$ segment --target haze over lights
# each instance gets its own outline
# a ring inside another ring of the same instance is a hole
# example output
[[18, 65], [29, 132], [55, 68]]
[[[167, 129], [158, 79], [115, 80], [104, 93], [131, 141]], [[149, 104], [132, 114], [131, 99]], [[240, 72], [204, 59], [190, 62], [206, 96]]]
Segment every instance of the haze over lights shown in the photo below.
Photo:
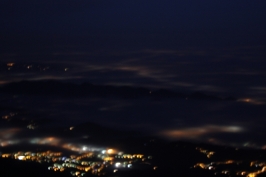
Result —
[[228, 133], [238, 133], [244, 131], [244, 128], [237, 126], [227, 126], [209, 125], [205, 125], [203, 126], [197, 127], [185, 128], [177, 130], [168, 130], [160, 132], [160, 135], [173, 139], [184, 139], [182, 138], [189, 139], [193, 139], [198, 138], [204, 135], [210, 135], [213, 133], [223, 133], [221, 132]]

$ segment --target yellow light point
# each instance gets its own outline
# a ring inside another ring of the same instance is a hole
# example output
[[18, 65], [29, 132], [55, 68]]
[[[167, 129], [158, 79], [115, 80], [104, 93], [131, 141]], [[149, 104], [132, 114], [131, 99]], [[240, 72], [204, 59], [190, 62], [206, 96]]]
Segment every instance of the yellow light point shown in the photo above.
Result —
[[1, 117], [4, 119], [8, 119], [10, 117], [7, 115]]
[[253, 161], [250, 163], [251, 168], [256, 162], [254, 161]]
[[256, 177], [257, 174], [255, 173], [250, 173], [246, 176], [249, 177]]
[[246, 172], [244, 171], [240, 173], [242, 176], [246, 174]]
[[231, 164], [235, 162], [233, 160], [229, 160], [225, 162], [227, 163], [225, 164]]
[[139, 154], [135, 154], [131, 157], [136, 158], [141, 158], [145, 155]]
[[205, 164], [201, 163], [197, 165], [199, 165], [202, 169], [205, 169], [206, 168]]
[[80, 175], [80, 172], [78, 171], [74, 174], [76, 174], [76, 176]]
[[11, 154], [2, 154], [2, 158], [7, 158], [11, 156]]
[[112, 149], [108, 149], [107, 152], [109, 154], [111, 154], [115, 151]]
[[10, 67], [14, 66], [15, 63], [11, 62], [6, 64], [8, 65], [6, 66]]
[[113, 159], [113, 157], [106, 157], [105, 156], [104, 161], [112, 161]]
[[85, 167], [85, 171], [87, 172], [92, 168], [89, 167]]

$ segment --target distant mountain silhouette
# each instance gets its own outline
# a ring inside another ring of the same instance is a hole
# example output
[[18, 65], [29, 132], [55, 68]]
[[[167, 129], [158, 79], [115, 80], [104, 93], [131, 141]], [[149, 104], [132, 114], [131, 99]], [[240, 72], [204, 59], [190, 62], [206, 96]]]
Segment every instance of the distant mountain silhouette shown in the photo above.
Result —
[[232, 97], [225, 98], [221, 98], [217, 96], [211, 96], [200, 92], [196, 92], [191, 94], [186, 94], [177, 92], [170, 90], [164, 89], [160, 89], [153, 91], [147, 88], [139, 87], [123, 86], [101, 85], [96, 85], [89, 83], [84, 83], [79, 85], [71, 83], [65, 83], [57, 81], [51, 80], [45, 81], [27, 81], [15, 82], [7, 84], [0, 88], [0, 92], [4, 93], [21, 94], [49, 95], [66, 96], [72, 96], [77, 97], [81, 96], [83, 97], [87, 96], [104, 97], [113, 97], [111, 96], [129, 99], [136, 98], [169, 98], [192, 99], [215, 100], [236, 100], [236, 98]]

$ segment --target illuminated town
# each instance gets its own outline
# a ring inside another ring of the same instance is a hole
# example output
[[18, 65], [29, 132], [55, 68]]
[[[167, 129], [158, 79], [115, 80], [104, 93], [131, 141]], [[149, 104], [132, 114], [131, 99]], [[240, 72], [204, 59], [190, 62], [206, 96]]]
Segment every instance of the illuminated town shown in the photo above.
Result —
[[[256, 160], [255, 161], [241, 160], [241, 158], [238, 159], [240, 160], [230, 160], [230, 159], [223, 161], [211, 161], [207, 163], [197, 163], [192, 167], [196, 169], [199, 168], [203, 170], [210, 171], [213, 176], [224, 176], [233, 177], [237, 176], [254, 177], [262, 175], [266, 175], [266, 161]], [[206, 157], [212, 160], [212, 156], [216, 153], [215, 152], [200, 148], [195, 148], [200, 152], [208, 156]], [[240, 150], [237, 148], [235, 148], [235, 152], [236, 151]], [[241, 157], [244, 158], [246, 157]], [[252, 159], [255, 157], [251, 158]]]
[[[134, 170], [143, 171], [149, 171], [154, 173], [148, 173], [153, 176], [164, 174], [166, 176], [173, 173], [171, 170], [171, 166], [182, 166], [182, 163], [186, 164], [188, 159], [181, 159], [176, 161], [176, 165], [171, 161], [177, 157], [173, 153], [169, 152], [170, 156], [166, 158], [168, 161], [158, 159], [159, 154], [153, 156], [142, 154], [134, 154], [124, 153], [116, 149], [110, 148], [93, 148], [89, 146], [82, 146], [74, 148], [70, 144], [61, 146], [71, 151], [66, 152], [54, 151], [40, 151], [36, 152], [32, 151], [18, 151], [10, 153], [2, 152], [1, 157], [3, 159], [11, 159], [21, 161], [26, 161], [35, 162], [46, 166], [48, 171], [52, 171], [55, 173], [64, 173], [69, 175], [78, 177], [91, 175], [102, 176], [109, 176], [121, 172], [125, 172], [129, 173]], [[266, 161], [260, 160], [265, 157], [266, 154], [264, 150], [241, 149], [230, 147], [218, 147], [218, 152], [205, 149], [206, 148], [197, 147], [193, 150], [186, 143], [184, 144], [174, 145], [179, 146], [178, 153], [187, 153], [191, 152], [196, 154], [196, 158], [202, 159], [205, 162], [199, 162], [192, 164], [193, 161], [197, 161], [197, 159], [191, 159], [191, 167], [182, 169], [176, 168], [176, 172], [184, 170], [186, 175], [192, 176], [196, 174], [207, 176], [220, 176], [235, 177], [239, 176], [250, 177], [258, 177], [266, 175]], [[239, 151], [244, 151], [239, 154], [240, 159], [235, 156]], [[255, 158], [258, 157], [258, 160], [250, 160]], [[236, 157], [228, 158], [230, 155], [234, 156]], [[244, 153], [247, 157], [241, 155]], [[225, 150], [221, 152], [221, 148]], [[217, 160], [219, 159], [227, 159], [225, 160]], [[258, 156], [258, 151], [260, 155]]]
[[64, 156], [62, 152], [54, 152], [50, 151], [40, 152], [21, 152], [21, 151], [13, 153], [5, 153], [0, 156], [3, 158], [10, 158], [16, 160], [27, 161], [31, 161], [39, 163], [47, 163], [47, 169], [56, 172], [63, 172], [67, 171], [73, 176], [86, 176], [86, 174], [90, 173], [98, 176], [105, 175], [109, 173], [116, 173], [121, 170], [128, 170], [132, 169], [141, 168], [139, 164], [143, 164], [149, 168], [156, 170], [158, 166], [152, 166], [151, 161], [152, 157], [150, 156], [147, 157], [142, 154], [126, 154], [117, 151], [113, 149], [109, 149], [98, 151], [88, 151], [87, 147], [83, 147], [82, 152], [75, 155]]

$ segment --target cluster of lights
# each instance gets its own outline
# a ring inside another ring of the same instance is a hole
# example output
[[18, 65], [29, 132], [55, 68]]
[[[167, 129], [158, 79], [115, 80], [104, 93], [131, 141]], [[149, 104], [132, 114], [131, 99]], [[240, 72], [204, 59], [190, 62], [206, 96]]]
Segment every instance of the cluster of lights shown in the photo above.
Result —
[[[8, 62], [7, 64], [6, 62], [7, 69], [10, 70], [13, 68], [14, 68], [15, 65], [18, 65], [19, 68], [26, 68], [28, 70], [35, 68], [36, 68], [40, 71], [45, 71], [50, 69], [50, 66], [42, 67], [38, 65], [35, 66], [32, 64], [20, 66], [19, 64], [15, 64], [14, 62]], [[65, 67], [67, 68], [63, 68], [63, 72], [64, 70], [65, 72], [69, 70], [69, 68]]]
[[[221, 175], [233, 176], [231, 175], [236, 176], [255, 177], [260, 174], [266, 172], [266, 162], [262, 162], [254, 161], [250, 162], [250, 169], [243, 170], [241, 171], [232, 171], [227, 169], [218, 168], [219, 165], [221, 165], [225, 167], [227, 165], [231, 165], [235, 164], [236, 165], [240, 168], [242, 164], [245, 169], [244, 164], [246, 164], [242, 161], [227, 160], [225, 161], [220, 162], [202, 163], [198, 163], [194, 165], [194, 168], [198, 168], [206, 170], [210, 170], [214, 171], [214, 175], [223, 174]], [[210, 154], [214, 154], [210, 151], [200, 148], [195, 148], [198, 150], [202, 153], [206, 154], [209, 159], [211, 157]], [[258, 169], [254, 171], [254, 168], [258, 168]]]
[[17, 113], [11, 112], [10, 113], [2, 116], [2, 119], [8, 120], [12, 117], [16, 115], [17, 115]]
[[197, 147], [196, 150], [198, 150], [202, 153], [207, 155], [207, 158], [211, 158], [214, 154], [215, 152], [214, 151], [210, 151], [200, 148]]
[[[63, 172], [68, 171], [73, 176], [81, 177], [89, 173], [100, 176], [106, 174], [107, 171], [115, 173], [122, 169], [130, 169], [134, 168], [134, 163], [142, 163], [145, 159], [143, 154], [125, 154], [114, 149], [107, 149], [95, 151], [88, 151], [88, 147], [85, 146], [81, 149], [88, 152], [78, 153], [78, 155], [62, 156], [62, 152], [55, 152], [49, 151], [33, 153], [35, 152], [26, 152], [6, 153], [1, 155], [2, 158], [12, 158], [17, 160], [26, 161], [32, 161], [41, 163], [45, 162], [49, 164], [48, 169], [56, 172]], [[147, 159], [151, 159], [150, 155]], [[157, 169], [157, 165], [153, 169]], [[75, 171], [72, 170], [75, 169]]]

